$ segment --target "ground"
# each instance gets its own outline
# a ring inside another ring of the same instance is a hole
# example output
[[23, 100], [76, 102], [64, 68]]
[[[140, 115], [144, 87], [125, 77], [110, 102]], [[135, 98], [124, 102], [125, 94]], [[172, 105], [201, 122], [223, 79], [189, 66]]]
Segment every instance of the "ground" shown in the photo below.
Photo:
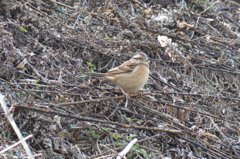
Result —
[[[93, 0], [89, 1], [63, 0], [56, 1], [52, 0], [39, 1], [33, 0], [17, 1], [13, 0], [0, 0], [0, 92], [4, 95], [4, 99], [23, 137], [29, 136], [27, 144], [35, 158], [43, 159], [60, 158], [92, 159], [109, 158], [115, 158], [134, 138], [139, 139], [125, 156], [130, 159], [165, 158], [240, 158], [240, 68], [240, 33], [240, 3], [236, 1], [188, 1], [174, 0], [170, 1], [150, 0]], [[142, 93], [130, 94], [131, 97], [125, 108], [126, 98], [116, 86], [100, 78], [84, 76], [84, 72], [105, 72], [131, 58], [135, 53], [140, 51], [146, 53], [150, 60], [150, 77]], [[9, 148], [7, 152], [0, 152], [1, 158], [27, 158], [28, 154], [21, 144], [14, 147], [9, 147], [19, 140], [8, 119], [9, 115], [0, 109], [1, 116], [0, 139], [0, 151]]]

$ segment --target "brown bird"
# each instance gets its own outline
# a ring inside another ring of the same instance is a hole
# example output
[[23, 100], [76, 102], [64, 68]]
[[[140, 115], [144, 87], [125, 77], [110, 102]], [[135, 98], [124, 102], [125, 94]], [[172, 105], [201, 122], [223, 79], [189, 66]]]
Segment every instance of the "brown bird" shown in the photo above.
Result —
[[148, 56], [144, 53], [141, 52], [133, 56], [130, 60], [126, 61], [119, 66], [116, 67], [111, 69], [106, 73], [102, 73], [88, 72], [84, 74], [91, 76], [102, 77], [107, 80], [120, 87], [121, 90], [126, 97], [129, 98], [129, 95], [125, 92], [134, 92], [138, 90], [144, 86], [147, 82], [149, 75], [149, 65]]

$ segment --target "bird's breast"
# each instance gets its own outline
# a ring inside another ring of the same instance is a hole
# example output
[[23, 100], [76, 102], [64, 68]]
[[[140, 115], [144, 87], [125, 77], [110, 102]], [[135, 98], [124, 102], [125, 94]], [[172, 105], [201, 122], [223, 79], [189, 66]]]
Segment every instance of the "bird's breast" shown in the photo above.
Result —
[[118, 75], [118, 77], [114, 83], [119, 86], [125, 91], [129, 92], [133, 92], [138, 90], [144, 86], [146, 84], [149, 77], [149, 70], [148, 66], [141, 64], [137, 66], [136, 66], [132, 72], [125, 73], [121, 74]]

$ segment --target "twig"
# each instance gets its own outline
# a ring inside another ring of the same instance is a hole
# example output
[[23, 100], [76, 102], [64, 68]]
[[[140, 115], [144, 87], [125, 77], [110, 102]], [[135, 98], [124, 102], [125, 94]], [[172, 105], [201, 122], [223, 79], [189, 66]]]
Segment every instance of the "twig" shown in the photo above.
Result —
[[51, 2], [62, 6], [65, 7], [69, 8], [70, 9], [74, 10], [76, 9], [72, 7], [62, 3], [58, 2], [54, 0], [50, 0]]
[[[131, 3], [136, 3], [137, 4], [143, 8], [146, 9], [150, 9], [146, 7], [137, 1], [135, 0], [130, 0], [133, 2]], [[160, 12], [154, 11], [151, 12], [158, 14]]]
[[207, 7], [208, 8], [198, 14], [199, 17], [200, 15], [208, 10], [214, 6], [215, 4], [220, 3], [219, 1], [215, 1], [211, 6]]
[[[21, 141], [19, 141], [14, 144], [1, 151], [0, 150], [0, 154], [2, 154], [15, 147], [21, 143]], [[33, 137], [32, 133], [31, 135], [29, 135], [22, 140], [28, 140], [28, 139]]]
[[12, 126], [19, 139], [25, 150], [27, 154], [29, 159], [34, 159], [34, 158], [31, 151], [30, 150], [20, 131], [12, 116], [12, 115], [8, 109], [8, 108], [4, 100], [4, 96], [0, 93], [0, 100], [1, 106], [3, 109], [6, 116], [6, 117]]
[[87, 117], [83, 117], [75, 115], [67, 114], [68, 113], [59, 112], [51, 110], [37, 108], [32, 106], [32, 107], [25, 106], [19, 105], [15, 105], [16, 108], [28, 109], [29, 110], [39, 111], [44, 113], [55, 114], [61, 116], [73, 118], [80, 120], [88, 121], [92, 121], [97, 122], [111, 124], [126, 128], [140, 129], [144, 130], [159, 131], [163, 131], [165, 132], [181, 134], [182, 132], [181, 130], [177, 130], [165, 128], [152, 127], [148, 127], [132, 125], [128, 125], [120, 123], [114, 122], [103, 120], [98, 119], [94, 118]]
[[[111, 150], [106, 151], [103, 153], [93, 156], [92, 156], [89, 158], [87, 159], [100, 159], [103, 157], [99, 157], [97, 156], [102, 156], [111, 152], [114, 151], [114, 152], [122, 149], [124, 147], [121, 147], [117, 148], [111, 151]], [[105, 155], [104, 157], [106, 157]], [[111, 154], [111, 156], [112, 156], [112, 155]]]
[[102, 146], [110, 151], [116, 155], [117, 155], [119, 154], [115, 151], [102, 144], [99, 145]]
[[[98, 102], [107, 101], [119, 99], [123, 99], [127, 97], [124, 95], [120, 96], [114, 97], [102, 98], [101, 98], [89, 100], [80, 101], [74, 102], [70, 102], [62, 103], [58, 104], [58, 106], [73, 105], [83, 104], [88, 103], [94, 103]], [[130, 97], [134, 97], [139, 95], [138, 94], [129, 94]], [[153, 94], [150, 92], [146, 92], [144, 93], [142, 94], [144, 95]]]
[[119, 153], [116, 159], [122, 159], [120, 158], [125, 157], [128, 152], [132, 147], [138, 140], [136, 137], [135, 139], [134, 139], [127, 145], [123, 151]]
[[233, 156], [228, 156], [228, 154], [226, 154], [223, 152], [217, 149], [214, 149], [208, 148], [200, 144], [189, 139], [178, 134], [177, 133], [177, 137], [181, 138], [187, 141], [196, 146], [200, 147], [205, 150], [217, 155], [217, 156], [228, 159], [231, 158], [236, 158], [236, 156], [235, 156], [231, 155]]

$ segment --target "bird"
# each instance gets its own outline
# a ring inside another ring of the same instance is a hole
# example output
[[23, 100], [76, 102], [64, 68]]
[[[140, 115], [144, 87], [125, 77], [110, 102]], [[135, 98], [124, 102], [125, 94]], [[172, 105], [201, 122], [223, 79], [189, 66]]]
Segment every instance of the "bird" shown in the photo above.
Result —
[[122, 92], [126, 97], [128, 99], [130, 98], [128, 94], [128, 93], [132, 93], [135, 92], [140, 89], [147, 83], [149, 76], [149, 62], [148, 57], [145, 53], [141, 52], [136, 54], [130, 59], [131, 60], [126, 61], [120, 65], [109, 70], [108, 72], [104, 73], [90, 72], [86, 72], [85, 75], [97, 77], [101, 77], [110, 82], [118, 86]]

